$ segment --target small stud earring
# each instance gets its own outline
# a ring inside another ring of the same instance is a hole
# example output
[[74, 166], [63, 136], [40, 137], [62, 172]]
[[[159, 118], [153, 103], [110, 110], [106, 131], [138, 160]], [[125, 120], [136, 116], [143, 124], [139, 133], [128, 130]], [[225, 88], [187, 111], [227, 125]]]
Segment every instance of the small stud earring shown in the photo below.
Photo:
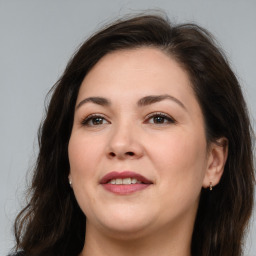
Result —
[[69, 184], [71, 188], [72, 186], [72, 182], [70, 178], [69, 179]]
[[209, 188], [211, 192], [213, 188], [212, 183], [213, 182], [210, 182], [210, 185]]

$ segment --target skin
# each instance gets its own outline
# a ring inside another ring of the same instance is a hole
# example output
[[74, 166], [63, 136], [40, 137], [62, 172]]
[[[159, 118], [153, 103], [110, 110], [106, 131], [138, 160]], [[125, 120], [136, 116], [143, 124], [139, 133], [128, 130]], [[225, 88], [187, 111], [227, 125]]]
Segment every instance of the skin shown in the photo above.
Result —
[[[228, 151], [214, 143], [207, 145], [202, 112], [193, 91], [188, 75], [179, 65], [176, 61], [158, 49], [144, 47], [139, 49], [114, 52], [103, 57], [84, 78], [78, 96], [74, 118], [74, 123], [69, 143], [70, 179], [77, 200], [87, 219], [85, 245], [81, 255], [144, 255], [168, 255], [183, 256], [190, 255], [190, 245], [197, 208], [202, 187], [208, 188], [211, 181], [215, 185], [220, 181]], [[129, 170], [141, 174], [154, 183], [146, 189], [125, 195], [120, 195], [107, 191], [99, 182], [102, 177], [112, 171], [122, 171]], [[170, 95], [171, 98], [161, 100], [152, 104], [138, 105], [138, 101], [148, 95]], [[89, 97], [102, 97], [110, 101], [110, 105], [102, 105], [89, 101], [83, 101]], [[84, 121], [92, 114], [100, 115], [100, 117]], [[164, 113], [168, 118], [159, 117], [159, 113]]]

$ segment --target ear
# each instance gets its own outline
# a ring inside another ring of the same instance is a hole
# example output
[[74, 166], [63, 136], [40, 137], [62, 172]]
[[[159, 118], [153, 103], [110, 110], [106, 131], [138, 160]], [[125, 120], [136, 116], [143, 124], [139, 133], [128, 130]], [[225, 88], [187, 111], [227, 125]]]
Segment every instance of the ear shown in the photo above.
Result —
[[205, 175], [203, 182], [203, 187], [205, 188], [209, 187], [211, 182], [213, 187], [217, 185], [219, 182], [222, 176], [227, 158], [228, 154], [228, 141], [224, 136], [216, 141], [211, 143], [209, 150], [207, 163], [207, 167]]

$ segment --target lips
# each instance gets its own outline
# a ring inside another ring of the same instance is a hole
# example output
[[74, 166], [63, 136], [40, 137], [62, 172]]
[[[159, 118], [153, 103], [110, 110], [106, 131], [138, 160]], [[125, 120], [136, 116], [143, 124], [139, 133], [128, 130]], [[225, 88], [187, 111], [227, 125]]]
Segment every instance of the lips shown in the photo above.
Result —
[[154, 183], [143, 176], [137, 173], [129, 171], [124, 171], [122, 172], [111, 172], [105, 175], [100, 181], [100, 183], [106, 190], [115, 194], [122, 195], [130, 194], [139, 191], [143, 190], [151, 185]]

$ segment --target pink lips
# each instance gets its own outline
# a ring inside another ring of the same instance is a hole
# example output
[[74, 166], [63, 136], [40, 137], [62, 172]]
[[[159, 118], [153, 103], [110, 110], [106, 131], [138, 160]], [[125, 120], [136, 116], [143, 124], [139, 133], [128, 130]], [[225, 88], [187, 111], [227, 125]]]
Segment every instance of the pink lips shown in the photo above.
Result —
[[[142, 190], [153, 184], [152, 182], [143, 176], [137, 173], [129, 171], [124, 171], [122, 172], [111, 172], [107, 174], [100, 180], [100, 184], [103, 185], [104, 188], [110, 192], [121, 195], [130, 194], [134, 192]], [[130, 184], [128, 185], [124, 184], [118, 185], [120, 184], [114, 184], [108, 183], [110, 180], [115, 179], [119, 179], [131, 178], [135, 178], [142, 183]]]

